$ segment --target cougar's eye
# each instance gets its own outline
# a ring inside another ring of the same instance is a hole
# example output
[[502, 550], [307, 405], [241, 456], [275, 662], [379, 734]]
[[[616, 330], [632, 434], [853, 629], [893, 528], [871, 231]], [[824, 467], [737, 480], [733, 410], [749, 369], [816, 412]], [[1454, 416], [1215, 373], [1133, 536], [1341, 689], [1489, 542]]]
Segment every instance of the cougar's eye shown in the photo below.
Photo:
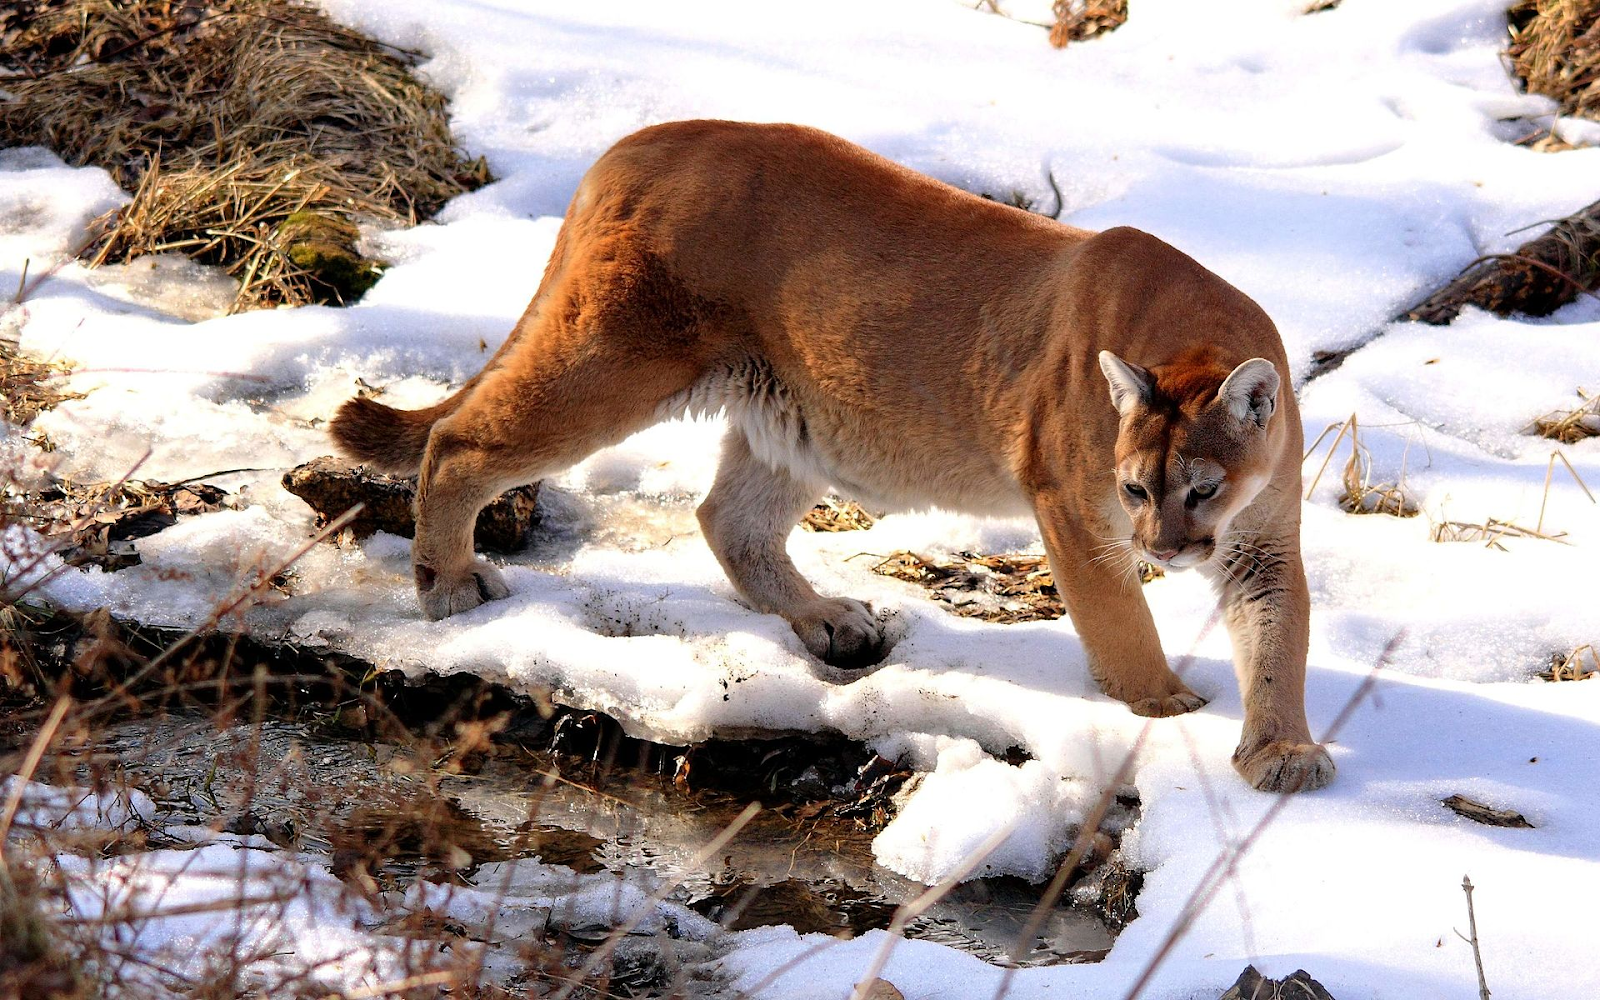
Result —
[[1130, 482], [1123, 485], [1128, 495], [1134, 499], [1140, 501], [1148, 500], [1148, 494], [1145, 488], [1137, 483]]
[[1199, 499], [1207, 499], [1215, 495], [1217, 488], [1216, 484], [1202, 484], [1194, 486], [1191, 490], [1191, 495]]

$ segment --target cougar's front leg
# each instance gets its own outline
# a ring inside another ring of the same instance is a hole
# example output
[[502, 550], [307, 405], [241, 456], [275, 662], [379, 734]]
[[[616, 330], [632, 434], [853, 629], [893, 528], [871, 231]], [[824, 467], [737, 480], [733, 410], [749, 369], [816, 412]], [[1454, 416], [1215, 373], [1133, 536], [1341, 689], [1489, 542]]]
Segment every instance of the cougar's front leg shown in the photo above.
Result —
[[1242, 737], [1233, 757], [1233, 765], [1252, 786], [1265, 791], [1288, 792], [1317, 789], [1331, 782], [1336, 769], [1326, 750], [1312, 739], [1305, 712], [1304, 698], [1309, 629], [1309, 596], [1298, 545], [1291, 540], [1258, 535], [1251, 540], [1225, 539], [1215, 558], [1226, 621], [1231, 635], [1244, 712]]
[[785, 617], [810, 652], [832, 665], [849, 668], [863, 667], [881, 659], [884, 638], [876, 620], [862, 602], [844, 598], [825, 598], [817, 594], [796, 568], [786, 551], [786, 537], [825, 489], [821, 484], [802, 482], [785, 469], [774, 469], [754, 456], [742, 431], [733, 427], [725, 437], [715, 483], [696, 513], [708, 543], [735, 587], [756, 610]]
[[1160, 717], [1182, 714], [1203, 707], [1205, 700], [1190, 690], [1168, 667], [1152, 617], [1143, 596], [1132, 552], [1110, 548], [1083, 526], [1065, 500], [1042, 497], [1035, 500], [1036, 513], [1058, 591], [1082, 641], [1092, 675], [1107, 695], [1127, 703], [1137, 715]]

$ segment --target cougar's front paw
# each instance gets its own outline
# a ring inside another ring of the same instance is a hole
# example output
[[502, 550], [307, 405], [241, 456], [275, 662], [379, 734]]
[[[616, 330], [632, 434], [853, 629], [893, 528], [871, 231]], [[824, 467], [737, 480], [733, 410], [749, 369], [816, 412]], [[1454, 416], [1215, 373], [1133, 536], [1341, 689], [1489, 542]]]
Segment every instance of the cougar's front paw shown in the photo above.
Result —
[[1336, 768], [1325, 748], [1318, 744], [1289, 739], [1279, 739], [1263, 742], [1241, 742], [1232, 759], [1234, 766], [1250, 785], [1259, 790], [1273, 792], [1289, 792], [1308, 791], [1323, 787], [1333, 780]]
[[871, 665], [881, 659], [885, 651], [884, 635], [876, 619], [860, 601], [839, 598], [819, 601], [803, 614], [790, 619], [794, 630], [810, 652], [830, 665], [846, 669], [858, 669]]
[[1197, 710], [1207, 704], [1206, 699], [1188, 690], [1165, 696], [1139, 699], [1129, 703], [1129, 708], [1134, 714], [1146, 717], [1161, 718], [1179, 715]]
[[491, 600], [507, 597], [510, 591], [498, 569], [486, 562], [478, 561], [453, 574], [447, 574], [421, 564], [414, 565], [414, 576], [420, 604], [426, 618], [436, 621], [471, 609]]

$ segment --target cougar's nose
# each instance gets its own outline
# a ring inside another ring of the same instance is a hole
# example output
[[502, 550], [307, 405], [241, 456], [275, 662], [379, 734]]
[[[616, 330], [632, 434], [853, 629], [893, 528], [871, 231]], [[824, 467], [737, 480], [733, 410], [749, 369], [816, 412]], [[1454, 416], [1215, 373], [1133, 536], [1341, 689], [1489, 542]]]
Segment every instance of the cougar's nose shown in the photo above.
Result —
[[1161, 561], [1167, 561], [1174, 557], [1179, 551], [1178, 547], [1166, 550], [1160, 550], [1150, 549], [1150, 555], [1155, 559]]

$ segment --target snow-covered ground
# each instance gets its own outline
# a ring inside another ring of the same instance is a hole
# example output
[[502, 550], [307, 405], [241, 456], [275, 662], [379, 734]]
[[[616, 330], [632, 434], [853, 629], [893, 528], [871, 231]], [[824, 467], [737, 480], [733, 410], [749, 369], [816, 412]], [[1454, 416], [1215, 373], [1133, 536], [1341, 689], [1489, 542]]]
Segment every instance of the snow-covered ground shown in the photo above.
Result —
[[[1488, 982], [1498, 998], [1600, 995], [1600, 970], [1589, 960], [1600, 888], [1600, 811], [1592, 773], [1600, 742], [1600, 682], [1552, 685], [1530, 680], [1551, 654], [1600, 639], [1586, 555], [1600, 539], [1600, 514], [1561, 466], [1544, 494], [1552, 443], [1524, 432], [1532, 419], [1600, 385], [1600, 307], [1583, 299], [1546, 320], [1502, 320], [1470, 311], [1448, 329], [1386, 324], [1389, 317], [1476, 257], [1527, 239], [1509, 230], [1576, 210], [1599, 195], [1600, 148], [1542, 155], [1506, 143], [1549, 103], [1519, 95], [1500, 64], [1504, 5], [1490, 0], [1353, 0], [1309, 16], [1303, 0], [1140, 0], [1123, 28], [1058, 52], [1030, 25], [938, 0], [798, 4], [323, 0], [334, 16], [384, 40], [432, 53], [422, 70], [452, 97], [456, 133], [502, 180], [450, 203], [435, 224], [369, 236], [394, 266], [358, 306], [265, 312], [193, 322], [217, 297], [215, 284], [175, 267], [164, 281], [148, 261], [92, 273], [70, 262], [0, 323], [31, 351], [72, 360], [89, 395], [39, 418], [65, 474], [88, 480], [137, 475], [174, 480], [245, 465], [262, 470], [216, 478], [252, 503], [190, 519], [140, 543], [144, 565], [115, 574], [68, 571], [47, 587], [55, 601], [174, 625], [196, 621], [246, 573], [292, 554], [312, 532], [310, 511], [276, 485], [282, 469], [329, 450], [317, 425], [362, 377], [402, 404], [431, 400], [476, 369], [526, 305], [581, 171], [612, 141], [644, 124], [689, 116], [793, 121], [824, 127], [956, 185], [1053, 207], [1046, 171], [1061, 185], [1065, 221], [1092, 228], [1131, 223], [1167, 239], [1255, 296], [1276, 319], [1302, 380], [1312, 354], [1384, 335], [1301, 393], [1309, 435], [1357, 413], [1376, 481], [1403, 479], [1422, 517], [1347, 516], [1336, 505], [1343, 449], [1305, 505], [1304, 541], [1315, 610], [1307, 696], [1314, 731], [1328, 725], [1402, 630], [1393, 662], [1332, 747], [1339, 780], [1289, 803], [1149, 985], [1148, 997], [1215, 996], [1249, 960], [1275, 976], [1303, 966], [1340, 998], [1473, 995], [1461, 880], [1472, 876]], [[899, 642], [880, 669], [847, 683], [809, 658], [784, 622], [743, 609], [694, 528], [693, 503], [710, 484], [721, 427], [714, 421], [664, 424], [584, 462], [545, 494], [552, 536], [508, 564], [512, 597], [438, 624], [422, 621], [411, 590], [406, 540], [380, 536], [354, 548], [319, 546], [297, 565], [295, 595], [249, 611], [247, 625], [413, 670], [472, 670], [618, 717], [634, 732], [674, 742], [755, 729], [839, 729], [932, 772], [875, 846], [880, 864], [931, 883], [1008, 823], [1012, 833], [978, 870], [1042, 877], [1145, 723], [1093, 690], [1069, 622], [1000, 626], [950, 616], [913, 587], [871, 574], [872, 553], [1040, 550], [1033, 526], [929, 513], [892, 514], [868, 532], [792, 536], [794, 558], [821, 590], [871, 600]], [[1213, 602], [1201, 580], [1178, 575], [1146, 587], [1170, 655], [1192, 654], [1190, 683], [1212, 701], [1201, 713], [1152, 725], [1135, 771], [1144, 817], [1126, 847], [1148, 873], [1135, 920], [1103, 963], [1018, 972], [1011, 996], [1122, 997], [1147, 963], [1203, 873], [1275, 800], [1246, 789], [1228, 766], [1241, 718], [1224, 634], [1203, 633]], [[39, 151], [0, 151], [0, 289], [62, 256], [88, 218], [122, 198], [99, 170], [69, 170]], [[724, 966], [747, 988], [809, 950], [762, 989], [771, 998], [844, 997], [881, 944], [879, 933], [841, 944], [772, 929], [746, 932]], [[971, 957], [923, 942], [899, 945], [885, 973], [909, 998], [985, 996], [1001, 973]], [[1431, 524], [1492, 518], [1535, 526], [1564, 539], [1434, 543]], [[1454, 792], [1525, 813], [1534, 830], [1478, 827], [1439, 805]], [[1562, 449], [1590, 486], [1600, 488], [1600, 441]], [[1015, 743], [1035, 758], [1014, 768], [989, 756]]]

